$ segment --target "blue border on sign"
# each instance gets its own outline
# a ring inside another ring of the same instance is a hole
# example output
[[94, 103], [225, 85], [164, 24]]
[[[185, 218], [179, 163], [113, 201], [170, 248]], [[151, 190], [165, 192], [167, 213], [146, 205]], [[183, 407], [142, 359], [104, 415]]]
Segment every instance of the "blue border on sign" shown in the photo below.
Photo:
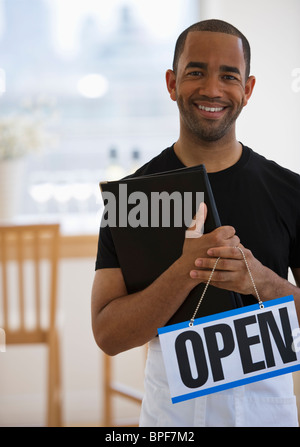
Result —
[[[194, 325], [198, 325], [212, 321], [216, 321], [227, 317], [242, 314], [260, 309], [259, 304], [255, 304], [227, 311], [198, 318], [194, 320]], [[158, 334], [162, 334], [170, 332], [189, 327], [190, 320], [184, 322], [178, 323], [160, 328], [158, 328]], [[274, 306], [293, 301], [294, 299], [292, 294], [288, 296], [270, 300], [266, 302], [263, 302], [265, 308]]]
[[202, 390], [197, 391], [172, 398], [172, 402], [173, 404], [181, 402], [198, 397], [218, 392], [232, 388], [238, 387], [247, 384], [252, 383], [274, 377], [294, 372], [300, 370], [300, 363], [295, 365], [278, 370], [272, 371], [255, 376], [235, 381], [221, 385], [212, 387]]

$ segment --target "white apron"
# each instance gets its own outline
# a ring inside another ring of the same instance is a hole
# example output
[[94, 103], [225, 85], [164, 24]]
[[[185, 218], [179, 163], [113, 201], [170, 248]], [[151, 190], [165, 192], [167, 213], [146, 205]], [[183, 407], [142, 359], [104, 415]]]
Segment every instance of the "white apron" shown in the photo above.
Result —
[[159, 340], [157, 336], [149, 345], [145, 374], [145, 395], [143, 400], [140, 421], [140, 427], [230, 427], [234, 426], [241, 427], [298, 427], [296, 399], [293, 393], [293, 381], [292, 374], [284, 375], [258, 382], [178, 403], [172, 405]]

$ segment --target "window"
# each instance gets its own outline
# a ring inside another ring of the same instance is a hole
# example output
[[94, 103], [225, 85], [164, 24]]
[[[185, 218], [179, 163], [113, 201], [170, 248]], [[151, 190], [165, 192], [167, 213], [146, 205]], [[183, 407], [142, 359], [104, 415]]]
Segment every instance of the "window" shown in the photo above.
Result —
[[184, 28], [198, 20], [197, 13], [197, 0], [132, 1], [69, 0], [1, 0], [1, 69], [5, 78], [5, 93], [0, 97], [2, 118], [25, 106], [46, 109], [55, 118], [50, 123], [50, 133], [56, 144], [48, 143], [42, 152], [27, 156], [22, 183], [22, 199], [17, 213], [28, 216], [40, 214], [44, 216], [96, 214], [99, 209], [101, 198], [98, 185], [100, 181], [125, 175], [174, 142], [178, 135], [178, 116], [176, 104], [170, 100], [165, 85], [165, 71], [171, 67], [175, 42], [178, 35]]

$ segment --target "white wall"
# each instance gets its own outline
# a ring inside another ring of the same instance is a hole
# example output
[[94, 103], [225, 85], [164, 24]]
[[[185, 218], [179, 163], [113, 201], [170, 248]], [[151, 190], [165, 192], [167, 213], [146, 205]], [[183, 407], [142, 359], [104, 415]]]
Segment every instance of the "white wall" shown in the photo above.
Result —
[[[253, 95], [249, 103], [243, 111], [238, 122], [238, 139], [263, 155], [296, 172], [300, 172], [300, 40], [299, 24], [300, 20], [300, 0], [241, 0], [200, 0], [199, 8], [201, 19], [216, 18], [227, 21], [237, 27], [249, 40], [252, 51], [252, 63], [251, 74], [256, 76], [257, 82]], [[298, 68], [298, 76], [293, 76], [293, 71]]]

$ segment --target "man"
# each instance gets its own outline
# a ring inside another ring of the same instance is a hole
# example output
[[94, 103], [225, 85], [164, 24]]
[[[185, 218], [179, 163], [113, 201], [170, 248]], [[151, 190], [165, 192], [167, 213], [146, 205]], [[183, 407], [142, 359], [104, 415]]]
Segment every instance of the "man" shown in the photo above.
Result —
[[168, 70], [166, 76], [167, 86], [171, 99], [177, 102], [180, 114], [180, 133], [178, 141], [137, 171], [136, 175], [146, 174], [201, 164], [205, 164], [223, 226], [198, 238], [185, 238], [181, 257], [147, 288], [128, 296], [109, 230], [101, 228], [95, 278], [92, 293], [92, 321], [95, 340], [104, 351], [111, 355], [150, 342], [146, 369], [145, 392], [140, 424], [146, 426], [297, 426], [297, 415], [291, 375], [287, 375], [172, 405], [169, 394], [157, 332], [157, 328], [165, 325], [196, 284], [207, 281], [217, 258], [221, 258], [212, 279], [211, 285], [240, 293], [246, 305], [254, 302], [254, 291], [245, 263], [237, 246], [242, 247], [262, 300], [268, 300], [293, 294], [298, 312], [300, 312], [300, 289], [287, 281], [288, 267], [292, 269], [296, 283], [300, 286], [300, 177], [266, 159], [236, 140], [236, 120], [252, 94], [256, 79], [250, 73], [250, 48], [247, 40], [233, 25], [217, 20], [209, 20], [195, 24], [182, 33], [177, 42], [174, 57], [173, 70]]

